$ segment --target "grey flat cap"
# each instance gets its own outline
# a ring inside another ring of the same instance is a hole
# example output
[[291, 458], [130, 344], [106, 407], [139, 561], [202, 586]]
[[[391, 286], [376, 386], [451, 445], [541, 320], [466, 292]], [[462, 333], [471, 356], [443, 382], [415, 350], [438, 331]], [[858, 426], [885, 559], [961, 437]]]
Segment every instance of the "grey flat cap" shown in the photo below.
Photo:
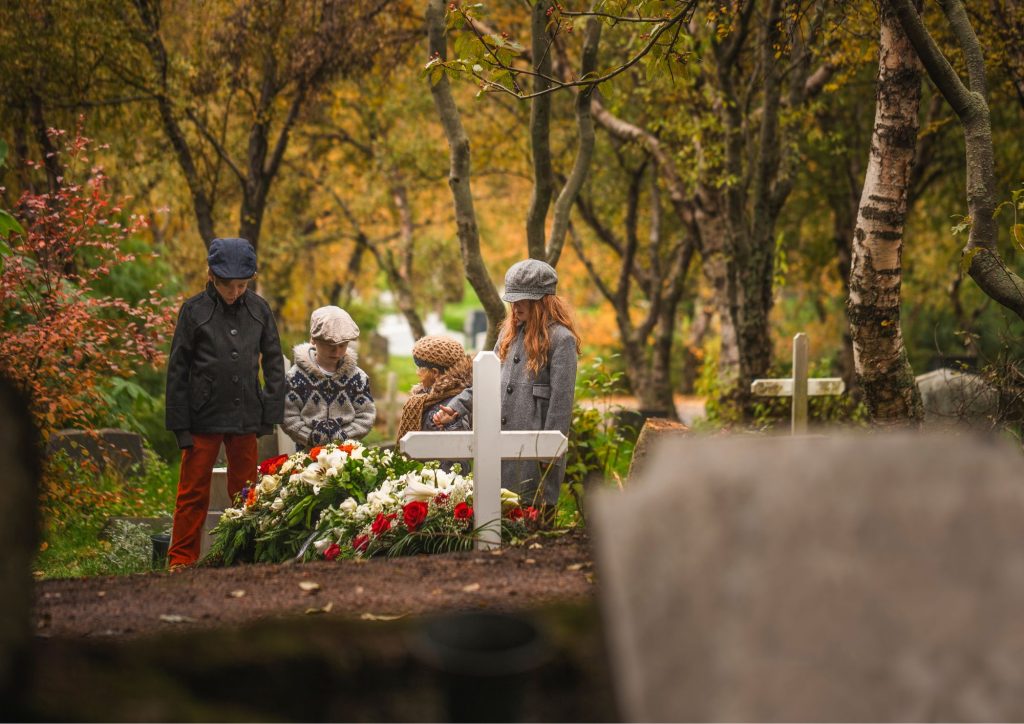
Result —
[[502, 297], [504, 301], [510, 303], [526, 299], [535, 300], [545, 296], [555, 294], [558, 280], [556, 270], [545, 262], [533, 258], [515, 263], [507, 272], [505, 278], [505, 291]]

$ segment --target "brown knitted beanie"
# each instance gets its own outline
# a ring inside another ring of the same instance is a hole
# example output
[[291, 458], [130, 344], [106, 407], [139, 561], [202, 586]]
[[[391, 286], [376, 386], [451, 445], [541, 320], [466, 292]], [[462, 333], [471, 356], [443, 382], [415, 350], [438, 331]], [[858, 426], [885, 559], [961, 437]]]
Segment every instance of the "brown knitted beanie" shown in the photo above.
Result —
[[425, 367], [440, 370], [445, 370], [464, 359], [466, 354], [461, 344], [451, 337], [436, 335], [431, 335], [423, 337], [416, 341], [413, 347], [413, 356], [415, 364], [419, 367]]

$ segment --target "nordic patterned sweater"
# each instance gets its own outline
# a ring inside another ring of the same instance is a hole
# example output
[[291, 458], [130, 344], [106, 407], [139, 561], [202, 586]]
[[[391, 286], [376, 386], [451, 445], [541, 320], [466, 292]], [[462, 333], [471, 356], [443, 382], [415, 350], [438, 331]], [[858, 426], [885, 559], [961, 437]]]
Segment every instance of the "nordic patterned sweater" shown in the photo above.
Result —
[[371, 429], [376, 417], [376, 408], [370, 392], [368, 377], [364, 371], [357, 366], [355, 353], [349, 350], [333, 374], [324, 372], [315, 361], [315, 350], [309, 342], [294, 347], [294, 364], [286, 374], [287, 386], [283, 427], [299, 447], [306, 449], [334, 441], [363, 438]]

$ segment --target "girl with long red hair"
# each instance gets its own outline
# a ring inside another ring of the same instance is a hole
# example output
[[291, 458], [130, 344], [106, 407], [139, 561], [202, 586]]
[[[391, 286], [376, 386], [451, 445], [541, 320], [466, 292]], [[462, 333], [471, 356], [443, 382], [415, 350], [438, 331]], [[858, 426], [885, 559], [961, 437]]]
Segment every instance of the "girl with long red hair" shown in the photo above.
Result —
[[[502, 430], [557, 430], [568, 436], [572, 415], [580, 340], [568, 304], [556, 295], [557, 274], [551, 266], [539, 260], [530, 259], [514, 264], [506, 273], [503, 300], [511, 304], [511, 310], [500, 331], [494, 350], [501, 360], [502, 410]], [[565, 471], [565, 455], [552, 462], [508, 460], [502, 462], [502, 486], [519, 493], [525, 504], [555, 506]], [[471, 411], [471, 390], [467, 390], [436, 414], [433, 421], [439, 426]]]

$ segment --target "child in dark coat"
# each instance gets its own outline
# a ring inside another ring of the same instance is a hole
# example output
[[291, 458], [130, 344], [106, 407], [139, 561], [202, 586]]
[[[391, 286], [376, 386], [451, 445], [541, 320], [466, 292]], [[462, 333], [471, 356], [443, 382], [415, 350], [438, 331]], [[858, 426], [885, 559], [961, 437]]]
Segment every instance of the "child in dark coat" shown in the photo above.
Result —
[[[201, 533], [209, 502], [212, 471], [222, 442], [226, 448], [229, 493], [232, 498], [257, 477], [257, 435], [271, 433], [274, 424], [282, 422], [284, 403], [284, 365], [275, 320], [266, 301], [246, 287], [256, 272], [256, 253], [248, 240], [237, 238], [216, 238], [210, 243], [208, 258], [208, 281], [205, 291], [185, 301], [179, 313], [169, 360], [166, 393], [166, 427], [175, 433], [182, 455], [169, 558], [171, 569], [193, 564], [199, 557]], [[258, 375], [261, 365], [266, 386], [261, 389]]]

